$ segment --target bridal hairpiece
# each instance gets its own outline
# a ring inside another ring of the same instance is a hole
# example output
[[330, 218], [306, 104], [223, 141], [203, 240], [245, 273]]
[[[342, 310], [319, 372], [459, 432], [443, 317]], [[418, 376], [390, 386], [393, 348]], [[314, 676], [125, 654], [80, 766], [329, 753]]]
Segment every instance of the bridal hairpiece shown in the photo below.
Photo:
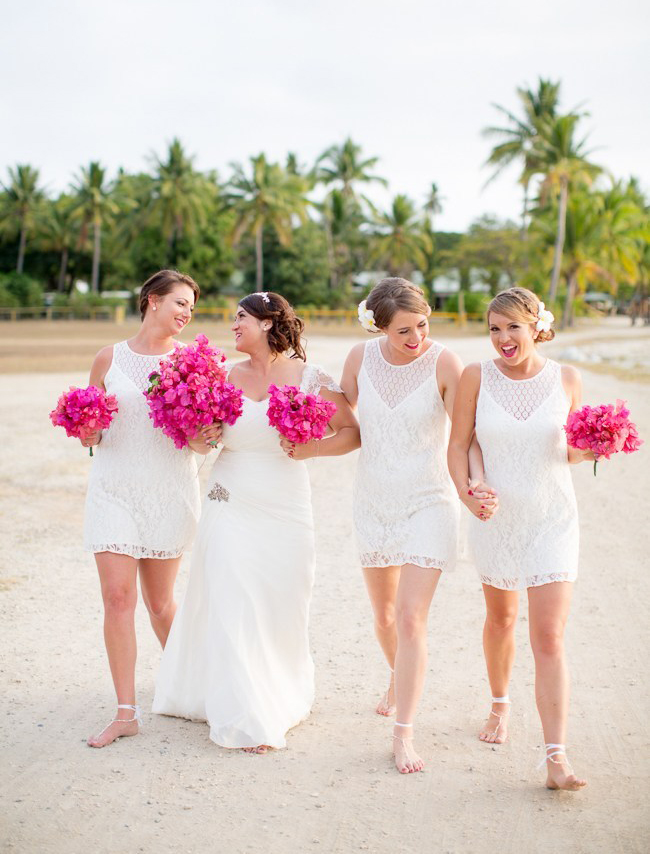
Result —
[[268, 292], [260, 292], [259, 294], [262, 299], [265, 303], [270, 303], [270, 299], [268, 295]]
[[555, 318], [551, 311], [545, 309], [545, 304], [540, 301], [538, 305], [538, 319], [536, 323], [536, 330], [541, 331], [548, 332]]
[[365, 330], [373, 332], [378, 332], [379, 330], [375, 323], [373, 310], [367, 309], [366, 307], [367, 301], [363, 300], [358, 307], [358, 317], [359, 321]]

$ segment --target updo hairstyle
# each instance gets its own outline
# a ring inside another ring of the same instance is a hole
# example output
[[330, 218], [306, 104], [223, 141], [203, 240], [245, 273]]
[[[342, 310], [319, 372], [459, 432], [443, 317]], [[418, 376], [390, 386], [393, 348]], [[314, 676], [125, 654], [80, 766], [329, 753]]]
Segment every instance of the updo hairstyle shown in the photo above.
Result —
[[428, 317], [431, 313], [431, 309], [426, 299], [422, 289], [404, 278], [394, 277], [389, 277], [381, 280], [371, 291], [366, 301], [366, 309], [374, 312], [374, 323], [379, 330], [385, 329], [389, 326], [395, 315], [400, 310], [416, 314], [424, 315]]
[[[536, 324], [539, 319], [540, 300], [533, 292], [525, 288], [513, 287], [496, 295], [488, 305], [486, 316], [489, 324], [489, 312], [494, 312], [524, 324]], [[555, 336], [555, 332], [552, 328], [547, 331], [539, 330], [535, 342], [540, 343], [552, 340]]]
[[268, 345], [273, 353], [282, 354], [292, 350], [291, 358], [298, 358], [306, 362], [306, 355], [301, 341], [301, 337], [304, 330], [304, 323], [296, 314], [293, 308], [284, 297], [274, 292], [257, 292], [249, 295], [240, 300], [239, 304], [246, 312], [259, 320], [270, 320], [272, 325], [267, 334]]
[[191, 288], [194, 294], [194, 304], [198, 301], [200, 290], [199, 286], [189, 275], [183, 274], [177, 271], [164, 269], [151, 276], [144, 284], [141, 289], [139, 299], [139, 306], [142, 320], [143, 320], [149, 304], [149, 296], [157, 296], [161, 297], [171, 293], [177, 284], [187, 285]]

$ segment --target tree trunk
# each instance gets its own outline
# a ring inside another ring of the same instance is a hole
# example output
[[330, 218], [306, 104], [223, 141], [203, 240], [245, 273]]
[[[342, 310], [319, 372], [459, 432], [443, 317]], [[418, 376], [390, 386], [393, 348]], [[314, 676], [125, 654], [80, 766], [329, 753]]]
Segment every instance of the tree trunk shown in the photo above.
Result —
[[577, 280], [575, 272], [571, 272], [568, 278], [566, 301], [564, 307], [561, 326], [562, 330], [573, 325], [573, 306], [576, 294], [577, 286]]
[[19, 275], [23, 273], [25, 253], [26, 253], [26, 244], [27, 228], [25, 224], [23, 223], [21, 228], [19, 244], [19, 248], [16, 271]]
[[94, 242], [92, 266], [91, 289], [92, 293], [98, 293], [99, 285], [99, 272], [101, 245], [101, 223], [95, 222], [94, 225]]
[[556, 297], [559, 280], [565, 236], [566, 222], [566, 215], [568, 196], [568, 179], [563, 177], [561, 180], [561, 187], [558, 217], [558, 221], [552, 277], [549, 293], [549, 302], [553, 302]]
[[332, 293], [335, 289], [336, 290], [338, 284], [335, 263], [335, 255], [334, 251], [333, 238], [330, 221], [325, 216], [325, 226], [327, 250], [328, 262], [330, 275], [329, 278], [329, 288]]
[[522, 241], [526, 242], [528, 236], [527, 227], [528, 205], [528, 181], [524, 185], [524, 196], [523, 201], [522, 220], [522, 224], [520, 232], [520, 236]]
[[64, 247], [61, 257], [60, 270], [59, 272], [57, 289], [59, 293], [63, 293], [65, 290], [65, 282], [67, 273], [68, 257], [69, 250], [68, 247]]
[[263, 289], [263, 226], [260, 225], [256, 233], [256, 291], [260, 293]]

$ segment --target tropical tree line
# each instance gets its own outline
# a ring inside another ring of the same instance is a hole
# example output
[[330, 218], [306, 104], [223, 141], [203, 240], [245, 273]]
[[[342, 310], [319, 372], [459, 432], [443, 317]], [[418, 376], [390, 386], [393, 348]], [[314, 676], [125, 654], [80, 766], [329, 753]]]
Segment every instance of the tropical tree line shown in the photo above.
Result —
[[377, 171], [378, 157], [367, 156], [351, 138], [327, 148], [313, 164], [305, 165], [291, 152], [284, 163], [270, 162], [263, 152], [244, 163], [232, 163], [228, 177], [199, 170], [179, 139], [174, 139], [163, 156], [151, 155], [147, 171], [110, 176], [98, 161], [89, 163], [75, 174], [66, 193], [49, 194], [36, 167], [22, 164], [10, 168], [0, 191], [0, 304], [39, 304], [43, 290], [55, 291], [61, 301], [74, 298], [78, 279], [89, 282], [91, 295], [133, 288], [162, 265], [180, 268], [197, 278], [208, 299], [255, 289], [279, 290], [295, 303], [350, 307], [356, 299], [354, 284], [364, 270], [418, 278], [428, 289], [452, 274], [470, 296], [478, 272], [482, 288], [493, 292], [512, 283], [525, 284], [562, 310], [563, 321], [569, 325], [587, 287], [627, 294], [648, 287], [650, 220], [648, 200], [635, 180], [618, 181], [593, 160], [581, 131], [586, 114], [581, 108], [560, 112], [560, 84], [540, 79], [536, 89], [517, 89], [518, 110], [495, 106], [503, 122], [483, 131], [494, 143], [486, 161], [494, 180], [511, 164], [516, 164], [523, 197], [520, 225], [484, 215], [462, 234], [437, 231], [435, 225], [445, 201], [436, 182], [417, 200], [396, 193], [386, 210], [379, 209], [367, 196], [367, 187], [389, 184]]

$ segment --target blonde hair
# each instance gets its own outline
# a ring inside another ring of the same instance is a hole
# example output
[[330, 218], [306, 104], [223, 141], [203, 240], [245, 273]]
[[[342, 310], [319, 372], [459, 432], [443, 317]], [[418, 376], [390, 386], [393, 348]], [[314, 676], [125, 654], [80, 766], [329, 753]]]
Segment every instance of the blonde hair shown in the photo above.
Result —
[[424, 294], [423, 290], [406, 279], [397, 277], [389, 277], [380, 281], [371, 291], [366, 302], [366, 308], [373, 311], [375, 324], [378, 329], [384, 329], [388, 327], [396, 314], [399, 310], [429, 316], [432, 311]]
[[[525, 288], [513, 287], [499, 293], [492, 299], [487, 308], [486, 316], [489, 324], [489, 312], [494, 312], [514, 320], [527, 324], [536, 324], [539, 318], [540, 300], [533, 292]], [[551, 328], [548, 332], [540, 329], [535, 340], [538, 343], [552, 340], [555, 336], [555, 331]]]

